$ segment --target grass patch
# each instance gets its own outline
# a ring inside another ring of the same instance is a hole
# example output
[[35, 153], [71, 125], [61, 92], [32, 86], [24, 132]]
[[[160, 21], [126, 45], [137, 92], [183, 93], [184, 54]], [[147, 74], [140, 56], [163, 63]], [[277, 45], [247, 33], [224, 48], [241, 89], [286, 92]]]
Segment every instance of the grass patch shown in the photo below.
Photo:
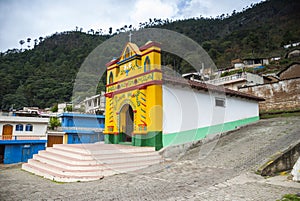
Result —
[[[65, 184], [66, 182], [60, 182], [60, 181], [57, 181], [53, 179], [53, 180], [50, 180], [50, 181], [52, 181], [53, 183], [56, 183], [56, 184]], [[47, 180], [49, 180], [48, 178]], [[46, 178], [45, 178], [46, 179]]]
[[300, 201], [300, 199], [299, 195], [291, 194], [287, 194], [285, 195], [284, 195], [282, 199], [276, 201]]
[[296, 111], [285, 111], [275, 112], [261, 113], [260, 116], [261, 119], [267, 119], [279, 117], [285, 117], [300, 116], [300, 111], [298, 110]]

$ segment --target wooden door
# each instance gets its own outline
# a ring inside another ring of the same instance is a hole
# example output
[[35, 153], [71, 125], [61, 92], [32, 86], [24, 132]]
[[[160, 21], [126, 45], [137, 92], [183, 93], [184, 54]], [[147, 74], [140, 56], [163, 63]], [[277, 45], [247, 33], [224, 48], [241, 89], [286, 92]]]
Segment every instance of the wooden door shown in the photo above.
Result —
[[53, 144], [63, 144], [63, 136], [54, 136], [48, 135], [47, 147], [53, 147]]
[[2, 139], [5, 140], [11, 140], [12, 138], [13, 126], [8, 124], [3, 126], [2, 135]]

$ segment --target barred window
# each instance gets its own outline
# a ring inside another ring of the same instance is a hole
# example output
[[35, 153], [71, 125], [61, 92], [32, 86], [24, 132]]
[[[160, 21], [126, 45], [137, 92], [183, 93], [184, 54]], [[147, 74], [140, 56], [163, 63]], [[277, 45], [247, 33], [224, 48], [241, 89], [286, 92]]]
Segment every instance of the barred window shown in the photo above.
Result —
[[215, 98], [215, 106], [221, 107], [225, 107], [225, 99], [223, 98]]

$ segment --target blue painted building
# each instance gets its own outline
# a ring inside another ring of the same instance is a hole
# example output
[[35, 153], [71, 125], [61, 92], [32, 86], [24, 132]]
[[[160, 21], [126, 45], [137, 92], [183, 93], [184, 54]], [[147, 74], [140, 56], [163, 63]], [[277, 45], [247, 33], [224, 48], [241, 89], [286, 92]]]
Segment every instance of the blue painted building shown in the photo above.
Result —
[[65, 138], [64, 142], [68, 144], [88, 143], [92, 143], [99, 142], [104, 140], [103, 132], [104, 126], [104, 119], [105, 119], [104, 115], [87, 114], [69, 113], [63, 113], [58, 116], [62, 119], [61, 120], [62, 131], [65, 132]]
[[36, 154], [40, 150], [44, 150], [47, 141], [46, 132], [49, 120], [48, 118], [29, 117], [7, 116], [0, 116], [0, 163], [9, 164], [21, 162], [26, 162]]

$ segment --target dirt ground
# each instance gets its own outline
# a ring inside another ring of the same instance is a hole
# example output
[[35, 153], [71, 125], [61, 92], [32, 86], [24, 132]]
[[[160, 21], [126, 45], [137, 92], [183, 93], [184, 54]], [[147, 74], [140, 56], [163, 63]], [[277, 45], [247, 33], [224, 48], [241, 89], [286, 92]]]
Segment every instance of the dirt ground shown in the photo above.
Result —
[[107, 177], [101, 180], [90, 182], [64, 183], [57, 183], [42, 178], [21, 170], [20, 165], [0, 165], [0, 200], [192, 200], [219, 201], [228, 200], [246, 201], [255, 200], [266, 201], [279, 199], [285, 194], [294, 193], [300, 193], [300, 183], [292, 182], [289, 175], [264, 178], [255, 174], [255, 170], [262, 164], [272, 155], [300, 139], [300, 116], [295, 117], [275, 118], [260, 121], [249, 126], [246, 126], [241, 129], [210, 143], [197, 147], [189, 151], [182, 157], [178, 160], [150, 167], [138, 172], [127, 174], [123, 174]]

